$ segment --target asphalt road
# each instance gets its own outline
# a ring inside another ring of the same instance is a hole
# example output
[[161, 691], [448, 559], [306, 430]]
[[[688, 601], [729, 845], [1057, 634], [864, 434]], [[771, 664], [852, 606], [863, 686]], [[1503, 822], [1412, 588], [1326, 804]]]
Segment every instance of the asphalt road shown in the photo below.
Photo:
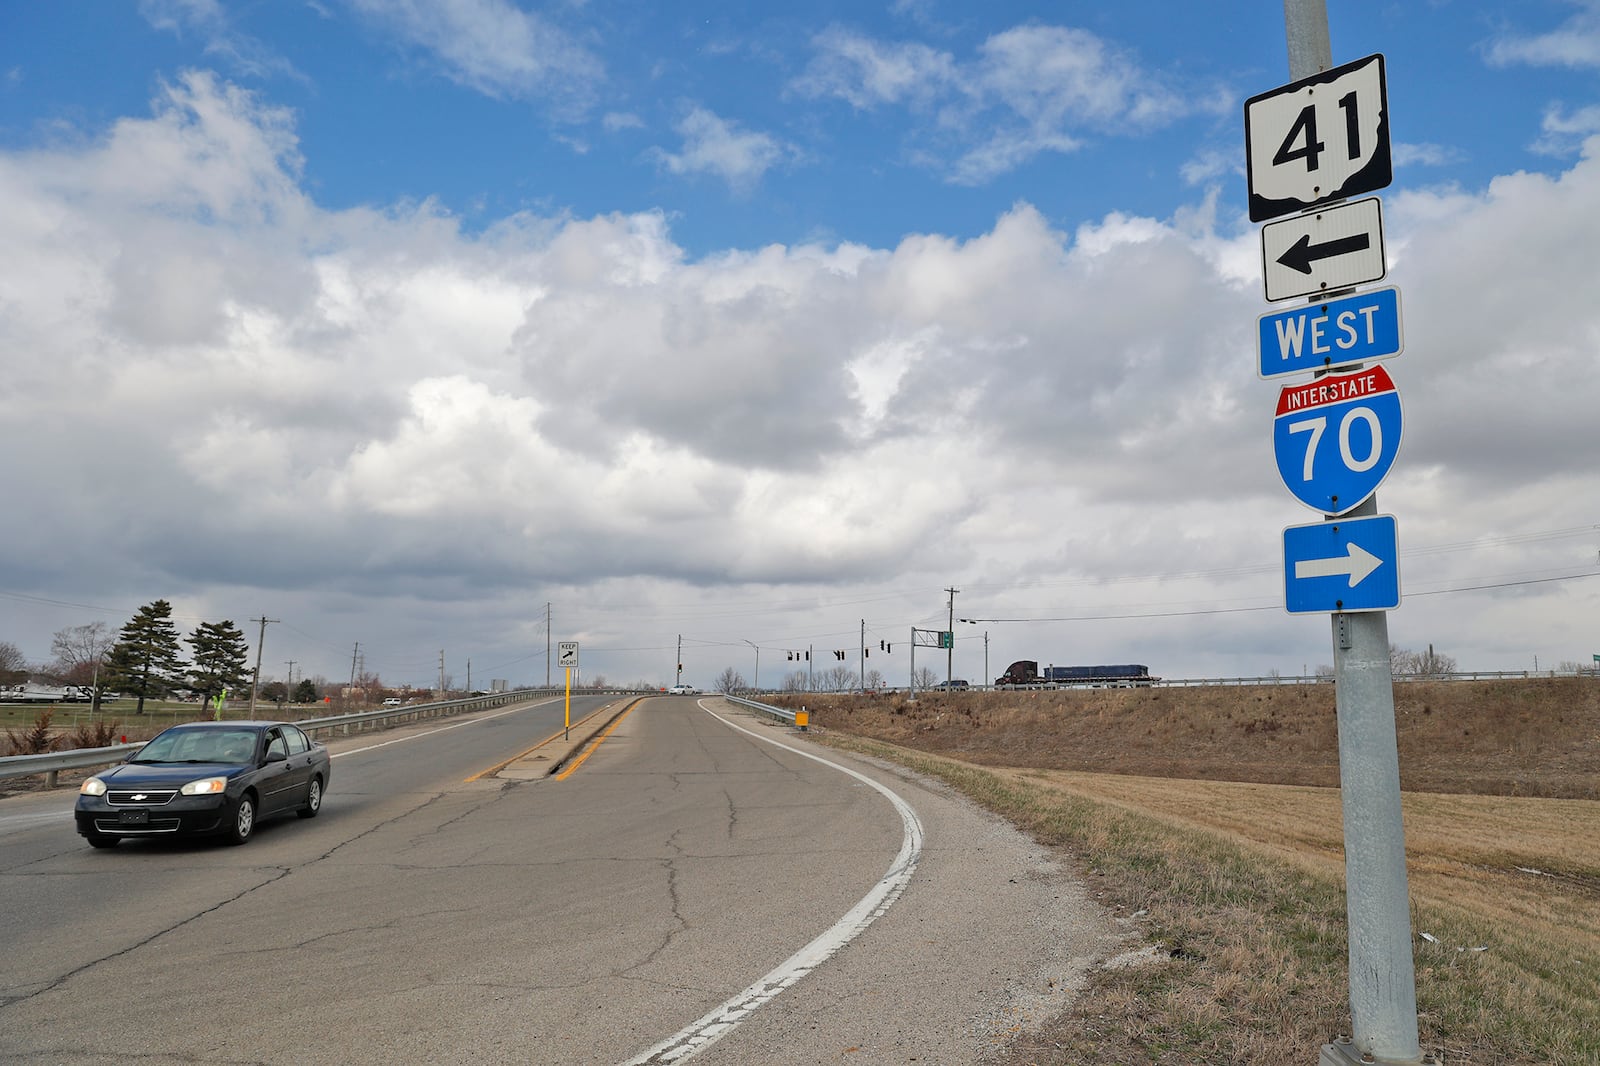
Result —
[[973, 1063], [1063, 1005], [1087, 968], [1118, 946], [1112, 923], [1043, 852], [996, 819], [918, 778], [838, 754], [715, 698], [660, 697], [638, 703], [568, 775], [517, 778], [480, 775], [549, 736], [561, 704], [484, 713], [336, 742], [332, 785], [319, 818], [267, 823], [245, 847], [139, 841], [95, 852], [73, 833], [68, 791], [0, 800], [0, 884], [6, 945], [0, 952], [0, 1060], [9, 1063], [647, 1063]]

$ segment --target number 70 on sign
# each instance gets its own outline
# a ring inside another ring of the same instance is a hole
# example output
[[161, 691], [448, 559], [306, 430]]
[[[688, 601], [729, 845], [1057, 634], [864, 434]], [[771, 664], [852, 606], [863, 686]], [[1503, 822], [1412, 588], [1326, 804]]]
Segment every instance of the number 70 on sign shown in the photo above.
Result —
[[1359, 505], [1374, 493], [1392, 467], [1400, 445], [1402, 426], [1399, 396], [1391, 378], [1381, 365], [1350, 373], [1326, 375], [1307, 383], [1282, 388], [1274, 425], [1274, 450], [1279, 473], [1290, 493], [1307, 506], [1329, 515], [1344, 514]]

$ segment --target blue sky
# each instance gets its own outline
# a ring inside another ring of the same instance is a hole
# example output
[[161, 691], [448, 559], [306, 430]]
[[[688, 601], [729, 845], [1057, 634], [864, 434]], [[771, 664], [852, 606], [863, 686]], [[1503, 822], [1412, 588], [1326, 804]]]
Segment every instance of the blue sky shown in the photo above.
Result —
[[[0, 568], [0, 636], [42, 661], [53, 629], [100, 619], [116, 627], [142, 602], [166, 596], [188, 621], [282, 616], [285, 655], [340, 677], [358, 640], [386, 679], [426, 683], [442, 646], [520, 679], [543, 678], [546, 602], [559, 639], [583, 639], [608, 677], [669, 681], [679, 633], [699, 653], [685, 669], [701, 685], [760, 644], [764, 674], [792, 648], [870, 646], [943, 618], [946, 586], [962, 587], [956, 614], [1039, 622], [995, 622], [987, 668], [976, 639], [961, 644], [957, 673], [994, 676], [1010, 659], [1140, 661], [1169, 677], [1294, 672], [1329, 660], [1325, 626], [1283, 616], [1278, 531], [1308, 517], [1273, 480], [1270, 387], [1253, 377], [1252, 331], [1261, 301], [1258, 229], [1245, 219], [1241, 101], [1289, 80], [1280, 4], [817, 3], [802, 5], [387, 0], [62, 2], [6, 5], [0, 25], [0, 345], [13, 372], [0, 387], [0, 442], [12, 456], [0, 492], [50, 505]], [[1407, 441], [1381, 501], [1400, 517], [1408, 602], [1390, 622], [1397, 644], [1434, 644], [1475, 670], [1587, 661], [1596, 641], [1595, 401], [1593, 284], [1600, 3], [1330, 3], [1335, 62], [1385, 53], [1397, 180], [1383, 195], [1391, 280], [1405, 292], [1408, 352], [1390, 365], [1407, 403]]]
[[[910, 233], [979, 234], [1019, 198], [1066, 226], [1108, 209], [1160, 216], [1198, 187], [1218, 183], [1223, 208], [1236, 208], [1241, 98], [1287, 81], [1281, 8], [1269, 3], [1175, 4], [1151, 0], [1114, 5], [812, 3], [790, 14], [773, 5], [707, 4], [298, 3], [232, 4], [202, 0], [13, 4], [5, 17], [3, 135], [13, 147], [96, 133], [122, 117], [146, 114], [158, 85], [188, 70], [209, 69], [290, 113], [304, 186], [324, 209], [432, 200], [473, 229], [516, 213], [668, 212], [676, 239], [694, 255], [732, 247], [847, 240], [885, 246]], [[1395, 130], [1410, 181], [1479, 183], [1514, 168], [1554, 169], [1542, 117], [1573, 115], [1594, 92], [1594, 67], [1530, 61], [1541, 41], [1595, 16], [1572, 3], [1491, 4], [1332, 4], [1332, 33], [1338, 61], [1386, 52]]]

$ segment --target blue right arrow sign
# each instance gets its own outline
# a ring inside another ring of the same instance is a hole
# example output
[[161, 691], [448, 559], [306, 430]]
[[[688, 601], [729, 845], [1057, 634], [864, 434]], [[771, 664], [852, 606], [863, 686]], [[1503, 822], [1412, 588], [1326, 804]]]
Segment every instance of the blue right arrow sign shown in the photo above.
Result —
[[1288, 613], [1368, 612], [1394, 609], [1400, 602], [1396, 520], [1390, 515], [1338, 519], [1285, 529], [1283, 535], [1285, 570], [1285, 600]]

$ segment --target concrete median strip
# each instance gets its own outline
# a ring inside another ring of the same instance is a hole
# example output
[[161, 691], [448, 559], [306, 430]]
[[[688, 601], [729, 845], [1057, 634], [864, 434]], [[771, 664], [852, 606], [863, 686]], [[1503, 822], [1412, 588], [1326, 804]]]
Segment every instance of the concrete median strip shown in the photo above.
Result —
[[468, 778], [468, 782], [491, 778], [523, 781], [539, 779], [550, 775], [566, 764], [587, 744], [636, 701], [607, 704], [572, 723], [570, 730], [563, 729], [517, 755]]

